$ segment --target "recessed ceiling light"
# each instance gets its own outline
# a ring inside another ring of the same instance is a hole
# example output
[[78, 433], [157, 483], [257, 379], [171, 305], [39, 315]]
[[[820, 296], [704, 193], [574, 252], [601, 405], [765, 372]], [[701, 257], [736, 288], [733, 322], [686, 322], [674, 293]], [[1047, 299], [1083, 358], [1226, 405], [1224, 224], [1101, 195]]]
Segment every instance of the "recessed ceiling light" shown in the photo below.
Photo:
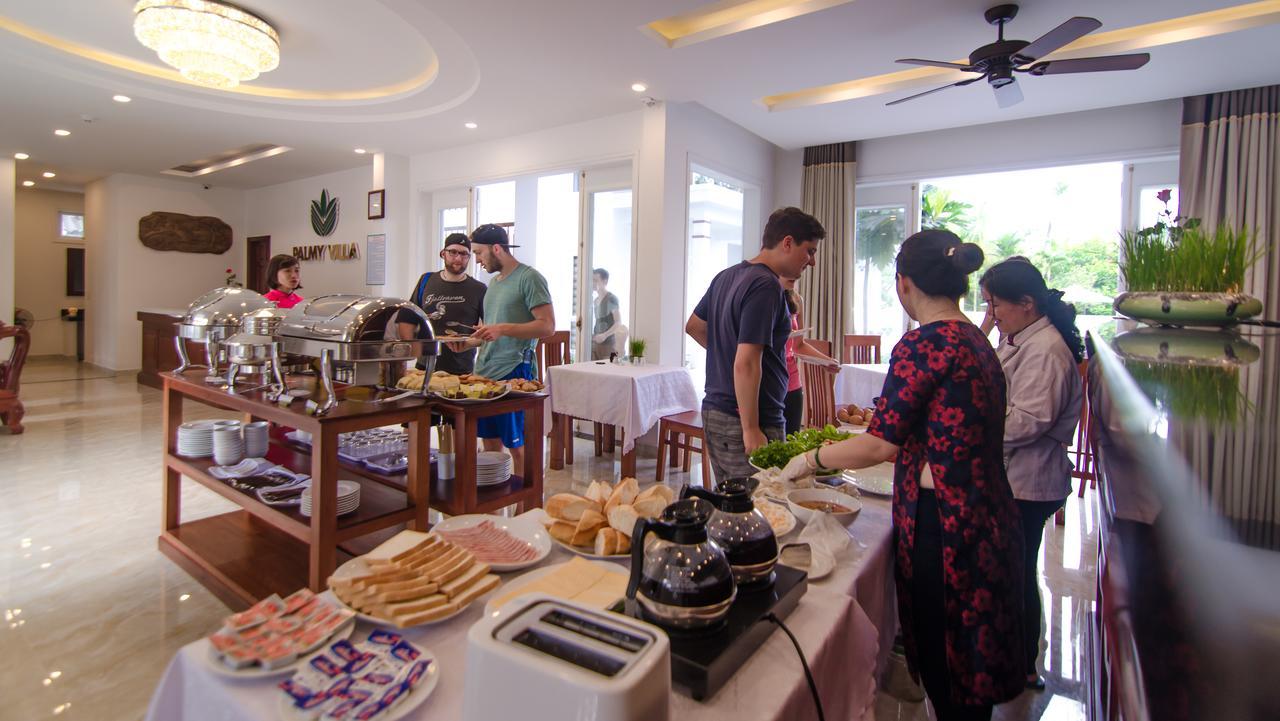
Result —
[[474, 122], [467, 122], [463, 125], [468, 129], [475, 129], [479, 126]]
[[55, 129], [54, 134], [63, 137], [71, 135], [70, 131], [63, 129]]
[[354, 151], [357, 154], [366, 154], [367, 150], [363, 148], [355, 148]]
[[635, 92], [639, 93], [647, 91], [647, 87], [645, 84], [636, 82], [631, 85], [631, 89]]
[[128, 96], [120, 94], [116, 94], [112, 98], [115, 102], [122, 103], [127, 103], [131, 102], [131, 98]]
[[56, 173], [55, 173], [51, 171], [46, 171], [42, 173], [43, 178], [48, 178], [50, 179], [56, 177]]
[[13, 157], [17, 160], [25, 160], [30, 157], [27, 153], [21, 152], [16, 152]]
[[34, 181], [28, 180], [27, 180], [22, 183], [24, 187], [31, 187], [35, 185]]

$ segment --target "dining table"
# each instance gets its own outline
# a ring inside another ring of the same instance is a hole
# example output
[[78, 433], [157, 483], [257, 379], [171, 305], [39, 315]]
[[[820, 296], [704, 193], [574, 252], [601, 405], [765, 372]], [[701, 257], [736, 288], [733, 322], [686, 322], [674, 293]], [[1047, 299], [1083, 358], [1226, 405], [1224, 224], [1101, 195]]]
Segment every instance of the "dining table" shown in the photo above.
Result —
[[875, 398], [880, 395], [891, 365], [885, 363], [880, 364], [842, 364], [834, 382], [834, 396], [837, 407], [856, 404], [862, 407], [873, 407]]
[[[558, 365], [548, 368], [548, 385], [551, 395], [551, 406], [557, 425], [570, 422], [574, 419], [586, 420], [613, 427], [621, 431], [622, 444], [621, 477], [634, 477], [636, 472], [636, 441], [654, 427], [663, 416], [695, 410], [701, 406], [690, 372], [684, 367], [610, 362], [601, 360]], [[567, 443], [552, 443], [552, 468], [563, 467], [564, 455], [573, 449]], [[553, 441], [562, 436], [553, 432]]]

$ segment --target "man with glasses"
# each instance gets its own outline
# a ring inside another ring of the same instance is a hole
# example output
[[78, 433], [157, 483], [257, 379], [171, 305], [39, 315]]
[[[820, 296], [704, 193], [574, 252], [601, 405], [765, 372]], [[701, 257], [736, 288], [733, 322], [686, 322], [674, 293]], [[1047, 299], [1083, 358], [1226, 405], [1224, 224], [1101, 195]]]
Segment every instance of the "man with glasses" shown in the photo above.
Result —
[[[420, 307], [430, 320], [437, 338], [448, 335], [469, 336], [484, 316], [483, 305], [487, 286], [466, 273], [471, 257], [470, 241], [464, 233], [453, 233], [446, 238], [444, 248], [440, 254], [445, 266], [438, 272], [429, 272], [421, 276], [410, 300]], [[442, 343], [435, 369], [455, 374], [472, 373], [475, 365], [476, 351], [472, 348], [456, 350]], [[421, 320], [418, 315], [402, 310], [397, 319], [399, 337], [406, 340], [418, 337]], [[425, 367], [420, 359], [418, 368]]]

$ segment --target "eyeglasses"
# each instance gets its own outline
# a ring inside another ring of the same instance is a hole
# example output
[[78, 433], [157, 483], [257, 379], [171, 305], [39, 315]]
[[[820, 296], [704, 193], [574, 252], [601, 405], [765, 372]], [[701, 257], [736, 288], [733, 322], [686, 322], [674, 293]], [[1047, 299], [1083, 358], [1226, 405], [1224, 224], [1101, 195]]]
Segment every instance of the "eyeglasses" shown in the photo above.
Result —
[[471, 254], [469, 251], [463, 250], [459, 250], [445, 249], [445, 254], [453, 257], [464, 258], [469, 258]]

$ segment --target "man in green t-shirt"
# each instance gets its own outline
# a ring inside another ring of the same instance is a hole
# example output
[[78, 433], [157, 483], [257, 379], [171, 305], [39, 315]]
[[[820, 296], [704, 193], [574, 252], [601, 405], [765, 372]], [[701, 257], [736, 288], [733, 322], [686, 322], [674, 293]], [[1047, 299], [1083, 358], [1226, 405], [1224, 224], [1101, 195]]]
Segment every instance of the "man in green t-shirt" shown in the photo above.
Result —
[[[495, 274], [484, 297], [484, 323], [477, 323], [475, 333], [464, 341], [448, 344], [456, 349], [480, 347], [474, 373], [496, 380], [518, 378], [533, 379], [536, 372], [534, 350], [538, 339], [553, 335], [555, 323], [551, 298], [545, 277], [530, 266], [521, 263], [510, 253], [511, 245], [505, 229], [496, 225], [486, 223], [472, 232], [471, 243], [477, 261], [487, 272]], [[477, 421], [478, 433], [486, 450], [495, 451], [505, 446], [511, 454], [515, 473], [524, 474], [524, 419], [522, 412], [486, 417]]]

